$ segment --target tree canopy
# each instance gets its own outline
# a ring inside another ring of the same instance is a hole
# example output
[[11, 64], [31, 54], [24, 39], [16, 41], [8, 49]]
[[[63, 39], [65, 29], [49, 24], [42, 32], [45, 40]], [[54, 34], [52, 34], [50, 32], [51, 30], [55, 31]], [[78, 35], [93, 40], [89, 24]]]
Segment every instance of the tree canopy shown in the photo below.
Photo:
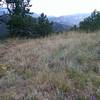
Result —
[[45, 16], [43, 12], [40, 16], [41, 17], [35, 18], [33, 18], [30, 14], [30, 7], [33, 5], [30, 5], [30, 0], [1, 0], [1, 2], [4, 2], [2, 3], [7, 5], [7, 8], [9, 12], [10, 19], [7, 25], [8, 25], [8, 29], [9, 29], [10, 36], [16, 37], [17, 36], [24, 37], [28, 36], [27, 37], [39, 36], [43, 36], [43, 37], [51, 33], [52, 31], [52, 23], [50, 22], [49, 21], [46, 15]]
[[25, 13], [29, 13], [30, 7], [33, 5], [30, 5], [30, 0], [1, 0], [3, 6], [5, 4], [6, 5], [9, 12], [11, 14], [23, 15], [23, 17]]
[[80, 23], [79, 27], [80, 29], [88, 32], [95, 31], [100, 29], [100, 12], [95, 10], [90, 14], [92, 15], [86, 18], [82, 21]]

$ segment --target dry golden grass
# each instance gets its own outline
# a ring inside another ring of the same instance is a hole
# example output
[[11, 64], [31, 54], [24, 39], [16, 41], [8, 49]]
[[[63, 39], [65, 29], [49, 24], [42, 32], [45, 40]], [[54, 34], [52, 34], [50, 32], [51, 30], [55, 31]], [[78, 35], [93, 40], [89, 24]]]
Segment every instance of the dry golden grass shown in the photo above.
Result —
[[95, 97], [99, 100], [100, 98], [100, 45], [100, 32], [95, 33], [91, 33], [85, 34], [87, 33], [68, 32], [70, 33], [65, 33], [44, 38], [38, 39], [23, 39], [25, 40], [17, 39], [9, 39], [5, 41], [1, 41], [0, 44], [0, 89], [0, 100], [46, 100], [44, 99], [53, 100], [66, 100], [64, 99], [71, 100], [93, 100], [90, 98]]

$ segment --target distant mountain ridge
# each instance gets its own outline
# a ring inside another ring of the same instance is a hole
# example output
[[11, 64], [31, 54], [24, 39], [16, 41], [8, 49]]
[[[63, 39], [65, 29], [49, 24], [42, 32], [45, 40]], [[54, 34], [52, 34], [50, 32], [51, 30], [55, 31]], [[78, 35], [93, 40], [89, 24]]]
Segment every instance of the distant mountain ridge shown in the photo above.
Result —
[[55, 22], [66, 25], [71, 26], [75, 25], [79, 25], [79, 22], [83, 20], [85, 18], [91, 15], [89, 14], [91, 13], [85, 13], [81, 14], [68, 15], [57, 17], [50, 17], [49, 20]]
[[[74, 25], [79, 25], [79, 22], [83, 20], [85, 18], [91, 15], [88, 13], [86, 14], [81, 14], [67, 15], [58, 17], [52, 16], [47, 16], [50, 22], [51, 20], [53, 23], [53, 31], [56, 32], [62, 32], [70, 30], [70, 28]], [[2, 8], [1, 10], [0, 8], [0, 37], [2, 37], [4, 35], [6, 34], [4, 33], [8, 34], [5, 22], [5, 21], [10, 18], [7, 17], [8, 11], [6, 8]], [[40, 16], [40, 14], [34, 13], [29, 14], [31, 15], [31, 16], [36, 18]]]
[[[49, 21], [51, 21], [61, 24], [69, 26], [78, 25], [80, 21], [81, 21], [85, 18], [89, 16], [90, 16], [91, 13], [80, 13], [80, 14], [66, 15], [57, 17], [53, 16], [48, 16]], [[5, 15], [3, 14], [8, 14], [8, 10], [5, 8], [0, 8], [0, 16]], [[31, 16], [36, 18], [40, 16], [41, 15], [33, 12], [34, 13], [30, 14]]]
[[[91, 13], [83, 13], [81, 14], [67, 15], [57, 17], [53, 16], [48, 16], [49, 21], [54, 22], [53, 26], [54, 32], [60, 32], [67, 31], [74, 25], [80, 26], [79, 25], [80, 21], [85, 20], [83, 19], [91, 15], [89, 14]], [[34, 13], [30, 16], [34, 17], [38, 17], [41, 15], [39, 14]]]
[[[85, 18], [89, 16], [90, 16], [91, 13], [79, 13], [79, 14], [65, 15], [57, 17], [53, 16], [48, 16], [49, 21], [52, 21], [60, 24], [67, 25], [69, 26], [78, 25], [80, 21], [81, 21]], [[41, 14], [34, 13], [30, 16], [35, 17], [39, 17], [40, 15]]]
[[[89, 16], [90, 16], [91, 13], [79, 13], [79, 14], [65, 15], [60, 16], [58, 17], [52, 16], [48, 16], [48, 18], [51, 22], [52, 21], [62, 24], [71, 25], [77, 24], [75, 25], [79, 24], [80, 21]], [[8, 12], [7, 8], [0, 8], [0, 15], [7, 14], [8, 14]], [[38, 17], [41, 15], [34, 12], [32, 12], [31, 16], [34, 17]]]
[[55, 22], [53, 22], [53, 31], [56, 32], [68, 32], [66, 31], [70, 30], [71, 27], [67, 25], [62, 24]]

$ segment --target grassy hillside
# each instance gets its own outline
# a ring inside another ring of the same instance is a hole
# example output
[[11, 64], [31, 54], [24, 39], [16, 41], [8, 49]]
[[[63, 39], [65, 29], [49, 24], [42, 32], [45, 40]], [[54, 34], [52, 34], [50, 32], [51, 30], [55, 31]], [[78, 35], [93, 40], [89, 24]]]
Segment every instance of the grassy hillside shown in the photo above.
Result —
[[19, 40], [21, 39], [9, 39], [4, 41], [0, 41], [0, 100], [100, 100], [100, 32], [94, 33], [82, 33], [68, 32], [70, 33], [66, 33], [60, 34], [56, 36], [52, 36], [47, 38], [37, 39]]

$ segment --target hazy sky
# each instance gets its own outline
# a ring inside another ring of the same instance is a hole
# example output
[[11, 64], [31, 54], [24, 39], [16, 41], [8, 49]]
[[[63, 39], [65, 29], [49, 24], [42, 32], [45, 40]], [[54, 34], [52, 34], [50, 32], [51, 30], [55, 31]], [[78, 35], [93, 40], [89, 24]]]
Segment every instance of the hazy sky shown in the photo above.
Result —
[[68, 15], [78, 13], [86, 13], [91, 12], [95, 9], [100, 10], [100, 0], [31, 0], [31, 4], [33, 5], [31, 9], [31, 11], [38, 13], [42, 13], [43, 12], [48, 15], [60, 16], [61, 15]]

